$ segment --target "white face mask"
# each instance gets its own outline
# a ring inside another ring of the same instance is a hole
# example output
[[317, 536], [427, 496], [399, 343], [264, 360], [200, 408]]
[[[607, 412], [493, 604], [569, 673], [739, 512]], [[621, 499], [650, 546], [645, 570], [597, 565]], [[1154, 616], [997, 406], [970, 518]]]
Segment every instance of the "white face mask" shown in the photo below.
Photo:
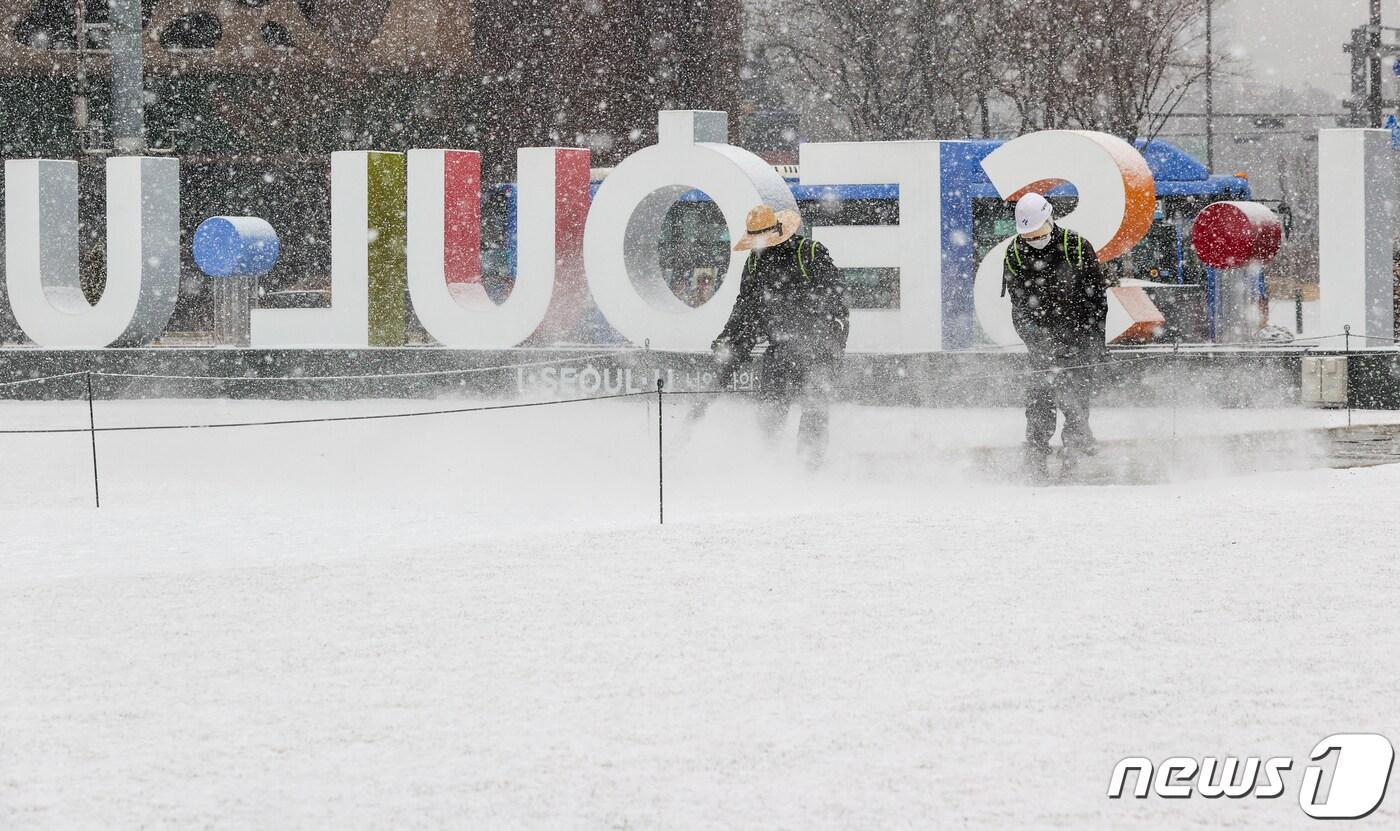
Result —
[[1043, 237], [1036, 239], [1023, 238], [1028, 245], [1034, 249], [1039, 250], [1043, 249], [1048, 246], [1054, 234], [1048, 234]]

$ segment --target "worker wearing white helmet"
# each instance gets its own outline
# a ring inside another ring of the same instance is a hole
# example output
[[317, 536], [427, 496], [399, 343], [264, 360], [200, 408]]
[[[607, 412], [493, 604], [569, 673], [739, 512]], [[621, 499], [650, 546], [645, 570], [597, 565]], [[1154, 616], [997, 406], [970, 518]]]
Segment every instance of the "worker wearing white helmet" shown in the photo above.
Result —
[[1019, 199], [1016, 204], [1015, 211], [1017, 233], [1029, 244], [1038, 250], [1046, 247], [1052, 229], [1053, 207], [1045, 197], [1037, 193], [1031, 192]]
[[1039, 193], [1027, 193], [1015, 205], [1016, 235], [1004, 255], [1003, 294], [1010, 294], [1014, 327], [1028, 348], [1031, 368], [1026, 391], [1026, 451], [1028, 468], [1035, 477], [1047, 474], [1050, 442], [1056, 431], [1059, 411], [1065, 418], [1063, 433], [1064, 471], [1071, 471], [1081, 457], [1095, 453], [1095, 441], [1089, 423], [1094, 366], [1104, 353], [1108, 279], [1093, 247], [1077, 233], [1055, 224], [1053, 205]]

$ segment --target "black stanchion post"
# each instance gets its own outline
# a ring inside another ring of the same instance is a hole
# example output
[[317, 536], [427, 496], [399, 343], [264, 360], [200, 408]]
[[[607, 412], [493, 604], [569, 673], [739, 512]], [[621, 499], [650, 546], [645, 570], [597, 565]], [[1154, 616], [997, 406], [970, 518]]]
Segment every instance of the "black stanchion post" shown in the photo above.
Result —
[[1294, 295], [1295, 307], [1295, 314], [1296, 334], [1299, 336], [1303, 335], [1303, 313], [1303, 293], [1301, 289], [1295, 289]]
[[87, 400], [89, 412], [89, 429], [93, 468], [94, 489], [95, 507], [100, 509], [100, 489], [96, 439], [92, 381], [91, 372], [87, 371], [85, 375]]
[[1346, 373], [1346, 377], [1344, 385], [1344, 393], [1347, 412], [1347, 426], [1349, 431], [1352, 426], [1352, 407], [1350, 399], [1350, 324], [1344, 325], [1344, 368]]
[[1174, 464], [1177, 457], [1177, 422], [1178, 400], [1181, 382], [1179, 353], [1181, 342], [1179, 333], [1174, 340], [1172, 370], [1168, 377], [1172, 387], [1171, 391], [1172, 407], [1172, 459]]
[[658, 430], [658, 508], [659, 524], [664, 526], [664, 424], [663, 399], [664, 379], [658, 377], [656, 383], [657, 394]]
[[[645, 339], [642, 351], [644, 356], [643, 362], [648, 373], [656, 374], [656, 370], [652, 359], [650, 347], [650, 338]], [[646, 401], [646, 423], [649, 424], [651, 416], [651, 402], [649, 398]]]

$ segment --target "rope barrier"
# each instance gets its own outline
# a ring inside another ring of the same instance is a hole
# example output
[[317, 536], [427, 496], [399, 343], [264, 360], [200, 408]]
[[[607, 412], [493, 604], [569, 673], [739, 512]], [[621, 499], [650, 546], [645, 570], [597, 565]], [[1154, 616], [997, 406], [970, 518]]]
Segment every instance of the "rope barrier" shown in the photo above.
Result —
[[48, 376], [44, 376], [28, 379], [5, 382], [0, 382], [0, 388], [6, 388], [45, 382], [56, 380], [83, 376], [88, 373], [80, 371]]
[[[465, 369], [399, 373], [326, 376], [259, 376], [247, 377], [147, 374], [80, 371], [0, 383], [0, 389], [78, 377], [85, 377], [89, 424], [86, 428], [0, 429], [0, 435], [42, 435], [87, 433], [91, 437], [95, 504], [101, 506], [96, 435], [102, 433], [201, 430], [375, 421], [543, 407], [649, 396], [652, 390], [544, 401], [521, 402], [393, 413], [277, 419], [250, 421], [96, 427], [93, 411], [92, 376], [143, 380], [212, 381], [223, 382], [262, 381], [344, 381], [453, 376], [543, 366], [560, 365], [645, 351], [636, 349], [610, 351], [550, 360]], [[1015, 372], [953, 377], [952, 383], [963, 383], [995, 378], [1008, 379], [1181, 357], [1179, 343], [1171, 353], [1165, 351], [1067, 366], [1020, 370]], [[663, 379], [657, 378], [655, 393], [657, 397], [658, 521], [664, 524], [664, 397], [668, 395], [712, 395], [740, 391], [721, 388], [705, 390], [665, 391]], [[1276, 354], [1277, 350], [1253, 350], [1239, 355], [1253, 357]], [[1349, 332], [1342, 335], [1313, 336], [1306, 341], [1350, 336]], [[1363, 339], [1396, 342], [1395, 339], [1358, 335]], [[1175, 438], [1175, 405], [1173, 401], [1173, 442]], [[1276, 346], [1252, 342], [1251, 346]]]
[[1372, 336], [1355, 333], [1347, 333], [1351, 337], [1360, 338], [1364, 340], [1370, 340], [1382, 342], [1387, 342], [1393, 344], [1400, 342], [1400, 339], [1392, 337], [1378, 336]]
[[521, 402], [517, 403], [396, 413], [255, 421], [165, 425], [147, 425], [83, 428], [12, 429], [0, 430], [0, 435], [29, 435], [52, 434], [136, 432], [236, 428], [385, 420], [528, 408], [636, 397], [654, 394], [650, 391], [646, 391], [537, 402]]

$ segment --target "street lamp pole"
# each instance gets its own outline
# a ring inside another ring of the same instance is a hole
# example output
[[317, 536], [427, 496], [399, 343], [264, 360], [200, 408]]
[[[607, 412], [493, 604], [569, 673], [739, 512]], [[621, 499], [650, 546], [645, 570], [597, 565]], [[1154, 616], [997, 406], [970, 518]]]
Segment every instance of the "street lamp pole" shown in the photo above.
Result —
[[1378, 128], [1382, 127], [1383, 111], [1382, 91], [1381, 32], [1382, 19], [1381, 12], [1381, 0], [1370, 0], [1370, 26], [1368, 32], [1368, 61], [1369, 81], [1367, 105], [1371, 128]]
[[120, 155], [139, 155], [145, 150], [144, 127], [144, 73], [142, 31], [142, 0], [109, 0], [113, 127], [114, 151]]
[[1214, 160], [1214, 131], [1213, 126], [1214, 106], [1213, 83], [1213, 0], [1206, 0], [1206, 44], [1205, 67], [1205, 121], [1207, 168], [1213, 173], [1215, 169]]

